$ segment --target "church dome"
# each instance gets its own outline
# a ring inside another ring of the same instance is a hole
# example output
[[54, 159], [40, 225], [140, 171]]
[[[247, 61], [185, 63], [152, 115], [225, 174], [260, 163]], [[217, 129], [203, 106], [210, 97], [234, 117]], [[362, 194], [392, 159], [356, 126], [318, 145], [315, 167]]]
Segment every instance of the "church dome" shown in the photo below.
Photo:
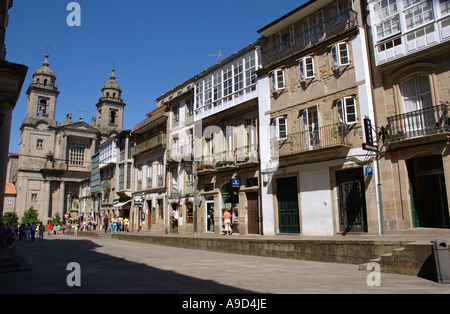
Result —
[[112, 73], [109, 80], [103, 85], [103, 89], [101, 90], [108, 89], [114, 89], [120, 91], [121, 89], [120, 85], [119, 84], [115, 79], [116, 78], [114, 74], [115, 70], [113, 67], [112, 72]]
[[50, 63], [49, 65], [48, 59], [49, 55], [47, 54], [46, 53], [44, 62], [43, 62], [41, 67], [38, 68], [35, 72], [33, 76], [38, 75], [44, 75], [51, 76], [55, 78], [55, 74], [54, 73], [49, 67]]

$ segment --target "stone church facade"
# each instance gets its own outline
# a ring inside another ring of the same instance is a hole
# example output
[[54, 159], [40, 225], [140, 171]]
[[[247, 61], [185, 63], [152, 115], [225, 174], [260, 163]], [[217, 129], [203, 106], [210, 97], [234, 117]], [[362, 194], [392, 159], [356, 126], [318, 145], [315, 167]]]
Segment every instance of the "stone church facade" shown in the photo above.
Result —
[[121, 131], [123, 120], [123, 103], [120, 98], [121, 91], [113, 73], [108, 81], [104, 84], [101, 97], [97, 104], [97, 119], [92, 119], [91, 124], [84, 122], [81, 117], [79, 121], [73, 121], [69, 113], [65, 122], [58, 123], [55, 118], [56, 105], [59, 92], [55, 84], [56, 77], [51, 68], [46, 54], [45, 60], [40, 68], [34, 72], [32, 81], [27, 91], [28, 98], [27, 113], [21, 127], [20, 154], [17, 181], [17, 195], [16, 212], [20, 218], [31, 206], [39, 212], [39, 219], [45, 223], [47, 218], [53, 218], [57, 212], [63, 217], [75, 220], [82, 215], [81, 202], [81, 194], [82, 188], [91, 177], [91, 159], [98, 149], [99, 145], [112, 134]]

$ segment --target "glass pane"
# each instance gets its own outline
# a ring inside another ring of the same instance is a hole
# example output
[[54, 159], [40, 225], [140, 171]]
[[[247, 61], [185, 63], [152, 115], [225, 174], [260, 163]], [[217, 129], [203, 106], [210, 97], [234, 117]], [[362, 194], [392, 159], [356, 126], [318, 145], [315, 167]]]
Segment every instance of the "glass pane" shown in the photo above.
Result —
[[419, 93], [422, 94], [429, 93], [430, 91], [430, 87], [429, 80], [428, 76], [424, 75], [420, 75], [422, 76], [418, 76], [419, 89]]

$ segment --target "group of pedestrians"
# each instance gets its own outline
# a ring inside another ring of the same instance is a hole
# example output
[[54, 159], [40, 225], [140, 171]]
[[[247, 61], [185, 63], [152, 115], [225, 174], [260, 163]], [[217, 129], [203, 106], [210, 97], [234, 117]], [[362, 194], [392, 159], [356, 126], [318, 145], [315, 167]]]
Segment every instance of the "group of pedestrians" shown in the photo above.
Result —
[[128, 232], [129, 230], [129, 219], [115, 216], [116, 217], [110, 217], [106, 216], [103, 220], [103, 225], [104, 231], [105, 233], [110, 232], [114, 233], [123, 232]]
[[43, 241], [46, 228], [41, 222], [41, 224], [31, 223], [18, 225], [11, 222], [6, 226], [1, 222], [0, 229], [0, 234], [2, 235], [4, 243], [7, 247], [11, 248], [13, 243], [21, 240], [25, 238], [27, 241], [34, 242], [37, 232], [39, 241]]

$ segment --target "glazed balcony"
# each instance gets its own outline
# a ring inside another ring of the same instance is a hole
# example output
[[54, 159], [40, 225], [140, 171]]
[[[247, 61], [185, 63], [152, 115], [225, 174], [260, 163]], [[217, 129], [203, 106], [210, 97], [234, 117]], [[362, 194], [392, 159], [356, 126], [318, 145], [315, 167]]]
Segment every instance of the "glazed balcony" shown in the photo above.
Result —
[[[271, 141], [272, 155], [276, 157], [276, 145], [278, 145], [278, 154], [279, 158], [287, 158], [291, 157], [308, 159], [310, 155], [314, 155], [313, 160], [333, 158], [338, 155], [344, 150], [348, 150], [350, 147], [349, 141], [347, 135], [348, 131], [346, 125], [336, 124], [321, 127], [311, 130], [290, 134], [284, 139], [274, 139]], [[319, 153], [319, 156], [313, 153]]]
[[132, 156], [134, 157], [150, 151], [159, 148], [164, 148], [166, 145], [166, 134], [161, 134], [159, 135], [154, 137], [148, 140], [143, 142], [136, 145], [132, 148]]
[[341, 34], [357, 27], [357, 13], [352, 10], [347, 10], [323, 22], [318, 24], [295, 36], [293, 42], [284, 46], [276, 45], [262, 51], [263, 67], [265, 67], [277, 61], [328, 40]]
[[450, 124], [448, 110], [448, 105], [443, 104], [436, 106], [393, 116], [387, 118], [388, 124], [387, 129], [389, 142], [394, 143], [407, 140], [437, 135], [450, 132]]
[[217, 153], [211, 155], [203, 156], [202, 160], [197, 167], [197, 171], [205, 171], [224, 170], [229, 168], [240, 167], [244, 167], [253, 165], [259, 162], [258, 157], [258, 147], [255, 145], [249, 145], [232, 150], [228, 150]]

